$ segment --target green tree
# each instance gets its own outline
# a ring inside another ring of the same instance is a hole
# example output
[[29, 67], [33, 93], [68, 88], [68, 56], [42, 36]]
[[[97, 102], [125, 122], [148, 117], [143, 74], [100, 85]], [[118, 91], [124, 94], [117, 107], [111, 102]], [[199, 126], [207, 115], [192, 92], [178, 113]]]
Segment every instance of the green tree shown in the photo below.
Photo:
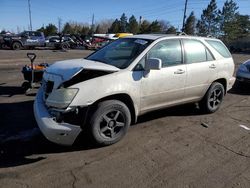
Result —
[[85, 35], [87, 35], [88, 34], [90, 30], [89, 26], [84, 26], [83, 24], [80, 34]]
[[120, 31], [120, 22], [117, 18], [112, 24], [110, 28], [109, 29], [109, 33], [119, 33]]
[[100, 25], [98, 24], [95, 30], [96, 35], [97, 34], [100, 34], [101, 33], [100, 29]]
[[134, 15], [132, 15], [129, 19], [128, 28], [128, 32], [135, 34], [137, 34], [139, 30], [139, 25]]
[[168, 30], [167, 28], [166, 34], [176, 34], [177, 33], [177, 29], [173, 26], [171, 26]]
[[57, 27], [53, 24], [49, 23], [51, 24], [47, 25], [44, 29], [44, 26], [38, 29], [37, 31], [42, 32], [43, 32], [45, 36], [48, 36], [57, 34]]
[[197, 30], [199, 34], [204, 35], [211, 35], [218, 36], [219, 28], [219, 12], [218, 12], [216, 0], [211, 0], [209, 4], [206, 9], [204, 9], [202, 13], [201, 18], [198, 22], [197, 25]]
[[120, 32], [127, 32], [127, 28], [128, 24], [127, 22], [127, 18], [125, 14], [126, 13], [123, 13], [120, 19]]
[[236, 34], [235, 38], [241, 38], [245, 37], [250, 36], [250, 16], [248, 15], [241, 15], [237, 14], [236, 19], [236, 25], [235, 23], [236, 27], [235, 30], [237, 31]]
[[152, 22], [149, 27], [149, 32], [152, 33], [159, 33], [161, 31], [161, 27], [160, 23], [156, 20]]
[[150, 26], [150, 22], [146, 20], [143, 20], [140, 26], [140, 32], [141, 34], [145, 33], [149, 33], [150, 32], [149, 28]]
[[222, 38], [226, 44], [237, 38], [237, 33], [238, 28], [236, 28], [239, 23], [238, 22], [237, 18], [239, 18], [238, 15], [238, 7], [236, 3], [232, 0], [228, 0], [225, 2], [220, 15], [220, 22], [221, 22], [220, 26]]
[[66, 34], [70, 34], [73, 33], [73, 29], [70, 23], [68, 22], [66, 22], [63, 28], [62, 32]]
[[195, 33], [196, 20], [193, 10], [187, 19], [186, 22], [184, 26], [184, 31], [185, 33], [190, 35], [194, 35]]

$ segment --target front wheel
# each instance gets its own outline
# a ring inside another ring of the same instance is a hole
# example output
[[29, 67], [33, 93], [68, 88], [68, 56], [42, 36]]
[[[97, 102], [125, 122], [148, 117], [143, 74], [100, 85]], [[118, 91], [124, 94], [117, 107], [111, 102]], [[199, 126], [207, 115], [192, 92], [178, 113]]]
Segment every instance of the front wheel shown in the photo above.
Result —
[[209, 89], [200, 103], [200, 107], [204, 112], [208, 113], [212, 113], [218, 110], [221, 104], [225, 94], [225, 90], [222, 84], [217, 82], [212, 83], [212, 84]]
[[126, 134], [131, 122], [131, 116], [130, 112], [128, 108], [125, 104], [120, 101], [116, 100], [110, 100], [99, 103], [99, 104], [91, 119], [90, 124], [91, 125], [90, 130], [94, 140], [98, 145], [100, 145], [104, 146], [113, 144], [117, 142], [122, 139], [125, 134]]

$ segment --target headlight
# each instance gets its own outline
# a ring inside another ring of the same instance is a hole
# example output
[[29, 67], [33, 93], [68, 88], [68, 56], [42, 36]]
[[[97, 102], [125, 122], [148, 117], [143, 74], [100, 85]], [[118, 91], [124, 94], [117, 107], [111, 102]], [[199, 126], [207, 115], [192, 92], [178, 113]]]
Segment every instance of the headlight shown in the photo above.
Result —
[[249, 71], [245, 64], [241, 64], [239, 68], [239, 70], [245, 72], [249, 72]]
[[72, 101], [76, 95], [78, 91], [78, 89], [74, 88], [60, 88], [62, 89], [58, 89], [52, 92], [46, 100], [46, 105], [58, 108], [67, 108], [68, 106]]

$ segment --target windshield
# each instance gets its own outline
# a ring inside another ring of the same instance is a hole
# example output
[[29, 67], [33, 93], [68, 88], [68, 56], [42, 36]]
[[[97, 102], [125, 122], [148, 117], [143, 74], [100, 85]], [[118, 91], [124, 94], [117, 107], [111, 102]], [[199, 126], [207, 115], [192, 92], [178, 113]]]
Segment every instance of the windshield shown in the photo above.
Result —
[[87, 57], [86, 59], [96, 61], [115, 66], [116, 67], [122, 69], [127, 68], [138, 55], [153, 41], [149, 40], [132, 38], [123, 38], [115, 41], [111, 43]]

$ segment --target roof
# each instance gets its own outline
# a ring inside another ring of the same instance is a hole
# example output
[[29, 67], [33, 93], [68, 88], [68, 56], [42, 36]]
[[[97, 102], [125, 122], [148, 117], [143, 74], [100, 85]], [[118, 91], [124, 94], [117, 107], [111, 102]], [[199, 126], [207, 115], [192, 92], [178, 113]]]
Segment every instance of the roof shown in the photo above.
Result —
[[198, 38], [209, 39], [217, 40], [219, 39], [209, 37], [195, 36], [190, 35], [186, 35], [170, 34], [138, 34], [140, 35], [127, 36], [124, 38], [137, 38], [141, 39], [156, 40], [160, 38], [164, 38], [181, 37], [194, 38]]
[[177, 35], [167, 34], [141, 34], [139, 35], [128, 36], [126, 37], [133, 38], [138, 38], [143, 39], [156, 40], [163, 37], [167, 37], [170, 36], [168, 37], [172, 36], [176, 36]]

